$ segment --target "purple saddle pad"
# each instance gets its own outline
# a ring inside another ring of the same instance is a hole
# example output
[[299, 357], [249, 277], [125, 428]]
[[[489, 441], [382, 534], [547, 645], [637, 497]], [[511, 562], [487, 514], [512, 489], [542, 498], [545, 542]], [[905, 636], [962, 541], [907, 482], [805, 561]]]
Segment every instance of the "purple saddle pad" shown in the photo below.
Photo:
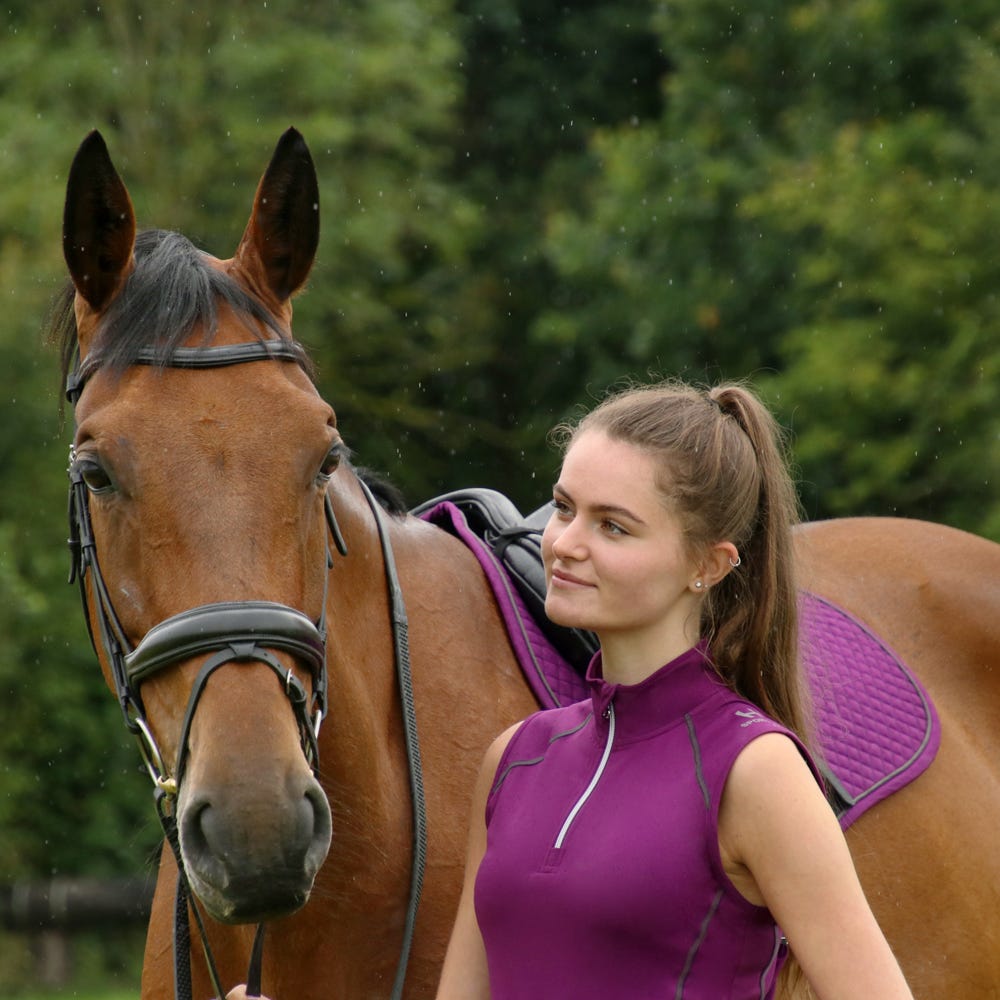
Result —
[[869, 808], [919, 776], [935, 758], [940, 742], [940, 723], [930, 697], [914, 675], [881, 639], [841, 608], [813, 594], [803, 593], [800, 598], [801, 654], [813, 697], [817, 734], [829, 775], [846, 809], [839, 818], [845, 829]]
[[[869, 808], [920, 775], [933, 760], [940, 742], [940, 724], [931, 700], [915, 676], [883, 642], [843, 609], [813, 594], [803, 593], [800, 600], [801, 654], [813, 696], [818, 738], [823, 755], [825, 775], [836, 793], [841, 825], [845, 829]], [[493, 593], [524, 676], [541, 708], [552, 708], [581, 700], [589, 695], [585, 681], [552, 644], [534, 620], [498, 557], [470, 528], [460, 508], [444, 500], [420, 514], [421, 518], [460, 538], [477, 557]]]

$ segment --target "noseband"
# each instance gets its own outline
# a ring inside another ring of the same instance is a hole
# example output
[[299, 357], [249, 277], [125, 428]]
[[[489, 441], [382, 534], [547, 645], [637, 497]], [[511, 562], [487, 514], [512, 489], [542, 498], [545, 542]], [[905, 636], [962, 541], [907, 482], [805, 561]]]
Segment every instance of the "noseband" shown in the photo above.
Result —
[[[99, 565], [89, 508], [89, 492], [71, 446], [69, 470], [70, 583], [79, 582], [85, 618], [95, 652], [104, 651], [127, 729], [136, 737], [146, 767], [154, 783], [157, 812], [177, 861], [179, 877], [175, 914], [175, 964], [177, 997], [191, 996], [187, 919], [189, 890], [180, 852], [174, 802], [179, 792], [187, 758], [189, 732], [200, 697], [211, 674], [228, 663], [264, 663], [277, 674], [297, 721], [303, 753], [315, 776], [318, 771], [318, 734], [327, 706], [326, 627], [326, 587], [333, 559], [327, 544], [323, 601], [319, 620], [315, 623], [301, 611], [279, 603], [260, 601], [211, 603], [188, 609], [157, 624], [133, 647], [121, 624]], [[146, 717], [140, 689], [144, 681], [175, 664], [209, 653], [191, 689], [181, 731], [174, 773], [170, 775]], [[166, 355], [144, 348], [132, 363], [187, 369], [222, 367], [262, 360], [293, 361], [305, 367], [305, 350], [295, 341], [271, 340], [201, 348], [177, 348]], [[75, 406], [87, 380], [101, 367], [102, 358], [89, 355], [67, 379], [66, 396]], [[283, 651], [308, 668], [313, 682], [311, 696], [292, 671], [272, 651]], [[191, 906], [202, 936], [210, 976], [219, 997], [224, 997], [198, 908]], [[329, 534], [341, 555], [347, 554], [328, 494], [324, 504]], [[263, 927], [258, 927], [248, 979], [259, 982]], [[93, 588], [98, 635], [94, 636], [86, 579], [89, 571]]]

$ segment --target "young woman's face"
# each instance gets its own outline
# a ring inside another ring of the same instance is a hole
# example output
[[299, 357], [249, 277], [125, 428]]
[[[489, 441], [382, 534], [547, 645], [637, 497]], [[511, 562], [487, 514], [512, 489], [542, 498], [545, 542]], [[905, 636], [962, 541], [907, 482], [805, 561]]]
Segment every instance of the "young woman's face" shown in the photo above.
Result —
[[611, 438], [597, 429], [580, 433], [565, 455], [560, 477], [553, 490], [555, 509], [542, 536], [542, 551], [548, 586], [545, 606], [547, 615], [558, 624], [593, 630], [605, 644], [610, 637], [633, 640], [650, 649], [675, 647], [681, 639], [691, 645], [698, 639], [698, 571], [686, 552], [680, 523], [668, 509], [656, 484], [654, 459], [644, 450]]

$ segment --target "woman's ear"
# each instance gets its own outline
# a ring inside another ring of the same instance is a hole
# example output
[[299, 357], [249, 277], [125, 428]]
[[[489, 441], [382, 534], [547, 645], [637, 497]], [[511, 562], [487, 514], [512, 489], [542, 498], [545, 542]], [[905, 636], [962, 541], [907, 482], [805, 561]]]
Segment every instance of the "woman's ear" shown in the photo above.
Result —
[[740, 565], [740, 558], [737, 548], [732, 542], [722, 541], [711, 546], [705, 554], [699, 566], [699, 579], [703, 581], [704, 588], [711, 587], [718, 583], [734, 569]]

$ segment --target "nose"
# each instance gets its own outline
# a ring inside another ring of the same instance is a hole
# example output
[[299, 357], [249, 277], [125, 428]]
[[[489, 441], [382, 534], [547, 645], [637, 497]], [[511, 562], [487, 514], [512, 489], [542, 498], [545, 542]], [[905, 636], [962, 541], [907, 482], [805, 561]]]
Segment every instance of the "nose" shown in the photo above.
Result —
[[181, 857], [192, 890], [215, 920], [230, 923], [253, 922], [291, 913], [305, 903], [330, 844], [332, 823], [329, 803], [303, 752], [298, 724], [275, 680], [274, 670], [265, 663], [250, 661], [213, 673], [200, 698], [189, 730], [187, 765], [183, 771], [176, 808]]
[[327, 853], [331, 837], [331, 815], [327, 798], [310, 772], [290, 774], [282, 794], [269, 794], [262, 788], [232, 786], [196, 790], [180, 804], [179, 827], [182, 856], [193, 888], [216, 918], [230, 922], [255, 921], [294, 911], [307, 900], [316, 874]]
[[583, 558], [585, 545], [578, 517], [562, 515], [557, 512], [552, 515], [546, 527], [543, 537], [543, 550], [547, 547], [553, 556], [558, 560], [573, 559]]

